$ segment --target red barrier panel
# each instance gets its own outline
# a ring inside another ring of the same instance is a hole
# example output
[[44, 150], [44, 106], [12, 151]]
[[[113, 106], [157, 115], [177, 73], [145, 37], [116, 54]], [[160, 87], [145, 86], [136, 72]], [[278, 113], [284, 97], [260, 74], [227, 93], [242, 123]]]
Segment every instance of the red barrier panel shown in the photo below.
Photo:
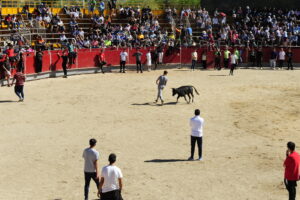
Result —
[[[202, 53], [206, 48], [187, 47], [183, 47], [180, 49], [165, 49], [163, 61], [165, 64], [170, 63], [176, 64], [180, 63], [187, 64], [191, 63], [191, 55], [195, 48], [198, 54], [198, 63], [201, 63]], [[100, 49], [79, 49], [77, 52], [77, 56], [75, 64], [69, 66], [70, 69], [84, 68], [95, 67], [98, 65], [98, 56], [100, 52]], [[46, 72], [53, 71], [62, 70], [62, 58], [57, 54], [61, 55], [61, 51], [44, 51], [42, 72]], [[120, 54], [123, 49], [110, 48], [106, 48], [104, 52], [105, 60], [107, 62], [107, 66], [118, 66], [120, 62]], [[24, 55], [25, 73], [28, 74], [33, 74], [36, 72], [35, 59], [35, 53], [28, 53]], [[127, 64], [133, 65], [136, 63], [134, 54], [138, 50], [128, 48], [124, 50], [128, 53], [128, 60]], [[210, 68], [214, 67], [214, 51], [207, 51], [207, 67]], [[267, 47], [263, 49], [263, 62], [268, 62], [271, 54], [272, 48]], [[293, 63], [300, 63], [300, 54], [300, 48], [293, 48]], [[146, 54], [149, 49], [153, 50], [155, 48], [151, 47], [151, 48], [143, 48], [139, 50], [142, 54], [142, 64], [146, 64]], [[249, 57], [249, 53], [247, 49], [244, 49], [242, 52], [243, 61], [248, 62]]]

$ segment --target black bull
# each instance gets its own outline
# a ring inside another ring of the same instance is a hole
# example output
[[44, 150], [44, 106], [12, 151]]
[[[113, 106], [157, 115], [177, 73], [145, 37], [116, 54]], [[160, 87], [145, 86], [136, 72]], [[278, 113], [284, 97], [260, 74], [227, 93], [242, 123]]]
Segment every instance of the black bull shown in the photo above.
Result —
[[[182, 86], [178, 88], [172, 88], [172, 92], [174, 97], [177, 93], [178, 94], [177, 98], [177, 102], [180, 97], [184, 97], [187, 103], [190, 103], [191, 99], [192, 96], [192, 103], [194, 100], [193, 89], [195, 89], [196, 94], [199, 95], [199, 94], [195, 87], [193, 86]], [[189, 98], [189, 101], [187, 101], [186, 96], [186, 94]]]

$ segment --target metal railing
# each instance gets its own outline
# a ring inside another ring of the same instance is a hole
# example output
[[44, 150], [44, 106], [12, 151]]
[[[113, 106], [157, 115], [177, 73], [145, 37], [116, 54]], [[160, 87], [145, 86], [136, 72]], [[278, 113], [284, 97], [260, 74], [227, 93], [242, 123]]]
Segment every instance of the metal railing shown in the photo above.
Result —
[[[47, 5], [51, 8], [61, 8], [64, 6], [78, 6], [81, 8], [88, 9], [89, 7], [89, 0], [0, 0], [2, 9], [3, 8], [21, 8], [26, 5], [27, 5], [32, 8], [34, 8], [41, 4], [41, 3], [45, 3]], [[117, 2], [117, 6], [119, 5], [135, 7], [139, 6], [142, 7], [146, 7], [148, 6], [152, 8], [157, 10], [164, 9], [167, 7], [175, 7], [179, 8], [186, 7], [198, 7], [200, 4], [200, 2], [195, 4], [195, 1], [187, 0], [174, 1], [170, 0], [146, 0], [148, 1], [142, 0], [118, 0]], [[106, 4], [106, 8], [108, 8], [108, 4], [109, 0], [103, 0]], [[99, 3], [97, 0], [97, 2], [96, 9], [99, 5]]]

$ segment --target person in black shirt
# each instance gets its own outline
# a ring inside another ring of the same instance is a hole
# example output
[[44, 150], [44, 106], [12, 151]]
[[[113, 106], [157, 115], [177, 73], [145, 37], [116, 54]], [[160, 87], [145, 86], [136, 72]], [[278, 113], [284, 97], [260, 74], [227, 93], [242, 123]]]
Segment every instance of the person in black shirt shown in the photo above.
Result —
[[259, 47], [256, 53], [256, 62], [258, 68], [259, 66], [261, 70], [262, 68], [262, 64], [263, 54], [261, 46], [260, 49]]
[[217, 49], [214, 55], [215, 55], [215, 64], [214, 69], [221, 70], [221, 53], [219, 48], [217, 48]]
[[64, 74], [63, 78], [67, 78], [67, 69], [68, 59], [69, 59], [67, 47], [64, 47], [63, 52], [62, 50], [62, 55], [58, 54], [58, 57], [59, 55], [62, 59], [62, 66]]
[[152, 52], [152, 56], [151, 54], [153, 62], [153, 63], [155, 67], [154, 68], [155, 71], [157, 69], [158, 61], [158, 53], [157, 49], [153, 51]]
[[141, 61], [141, 58], [142, 54], [138, 49], [137, 51], [133, 56], [137, 57], [136, 58], [137, 73], [140, 71], [142, 74], [143, 72]]
[[290, 47], [286, 55], [287, 57], [288, 67], [287, 71], [288, 70], [291, 68], [291, 70], [293, 70], [293, 66], [292, 61], [293, 54], [291, 49]]
[[36, 73], [38, 73], [42, 72], [42, 65], [43, 57], [43, 53], [41, 49], [37, 49], [39, 50], [36, 52], [35, 60], [36, 64], [35, 62], [36, 66]]

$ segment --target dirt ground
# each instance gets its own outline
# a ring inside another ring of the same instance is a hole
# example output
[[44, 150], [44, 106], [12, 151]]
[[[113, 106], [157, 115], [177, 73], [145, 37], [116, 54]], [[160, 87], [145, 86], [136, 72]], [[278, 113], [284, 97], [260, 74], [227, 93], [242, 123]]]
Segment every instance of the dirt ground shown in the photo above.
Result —
[[[169, 71], [169, 82], [164, 91], [166, 105], [158, 106], [153, 103], [156, 96], [155, 80], [164, 71], [146, 72], [140, 75], [133, 72], [125, 74], [114, 73], [73, 76], [67, 79], [59, 78], [27, 82], [25, 88], [25, 102], [19, 104], [12, 88], [4, 87], [0, 88], [1, 125], [0, 146], [0, 200], [74, 200], [83, 199], [83, 165], [82, 152], [88, 145], [88, 140], [93, 137], [99, 140], [96, 148], [100, 153], [100, 167], [107, 164], [108, 155], [113, 152], [117, 154], [117, 166], [121, 168], [124, 176], [124, 185], [123, 196], [125, 200], [197, 200], [201, 199], [218, 200], [259, 200], [263, 199], [276, 200], [288, 199], [283, 183], [283, 169], [282, 165], [285, 155], [286, 143], [291, 140], [300, 146], [300, 70], [291, 71], [251, 70], [237, 70], [233, 77], [227, 76], [228, 71], [194, 71], [173, 69]], [[203, 161], [186, 161], [190, 154], [189, 120], [196, 108], [201, 108], [201, 114], [205, 120], [204, 135], [204, 150]], [[186, 104], [182, 98], [177, 105], [171, 94], [171, 88], [184, 85], [194, 85], [200, 93], [192, 104]], [[96, 185], [91, 182], [90, 199], [96, 199]]]

